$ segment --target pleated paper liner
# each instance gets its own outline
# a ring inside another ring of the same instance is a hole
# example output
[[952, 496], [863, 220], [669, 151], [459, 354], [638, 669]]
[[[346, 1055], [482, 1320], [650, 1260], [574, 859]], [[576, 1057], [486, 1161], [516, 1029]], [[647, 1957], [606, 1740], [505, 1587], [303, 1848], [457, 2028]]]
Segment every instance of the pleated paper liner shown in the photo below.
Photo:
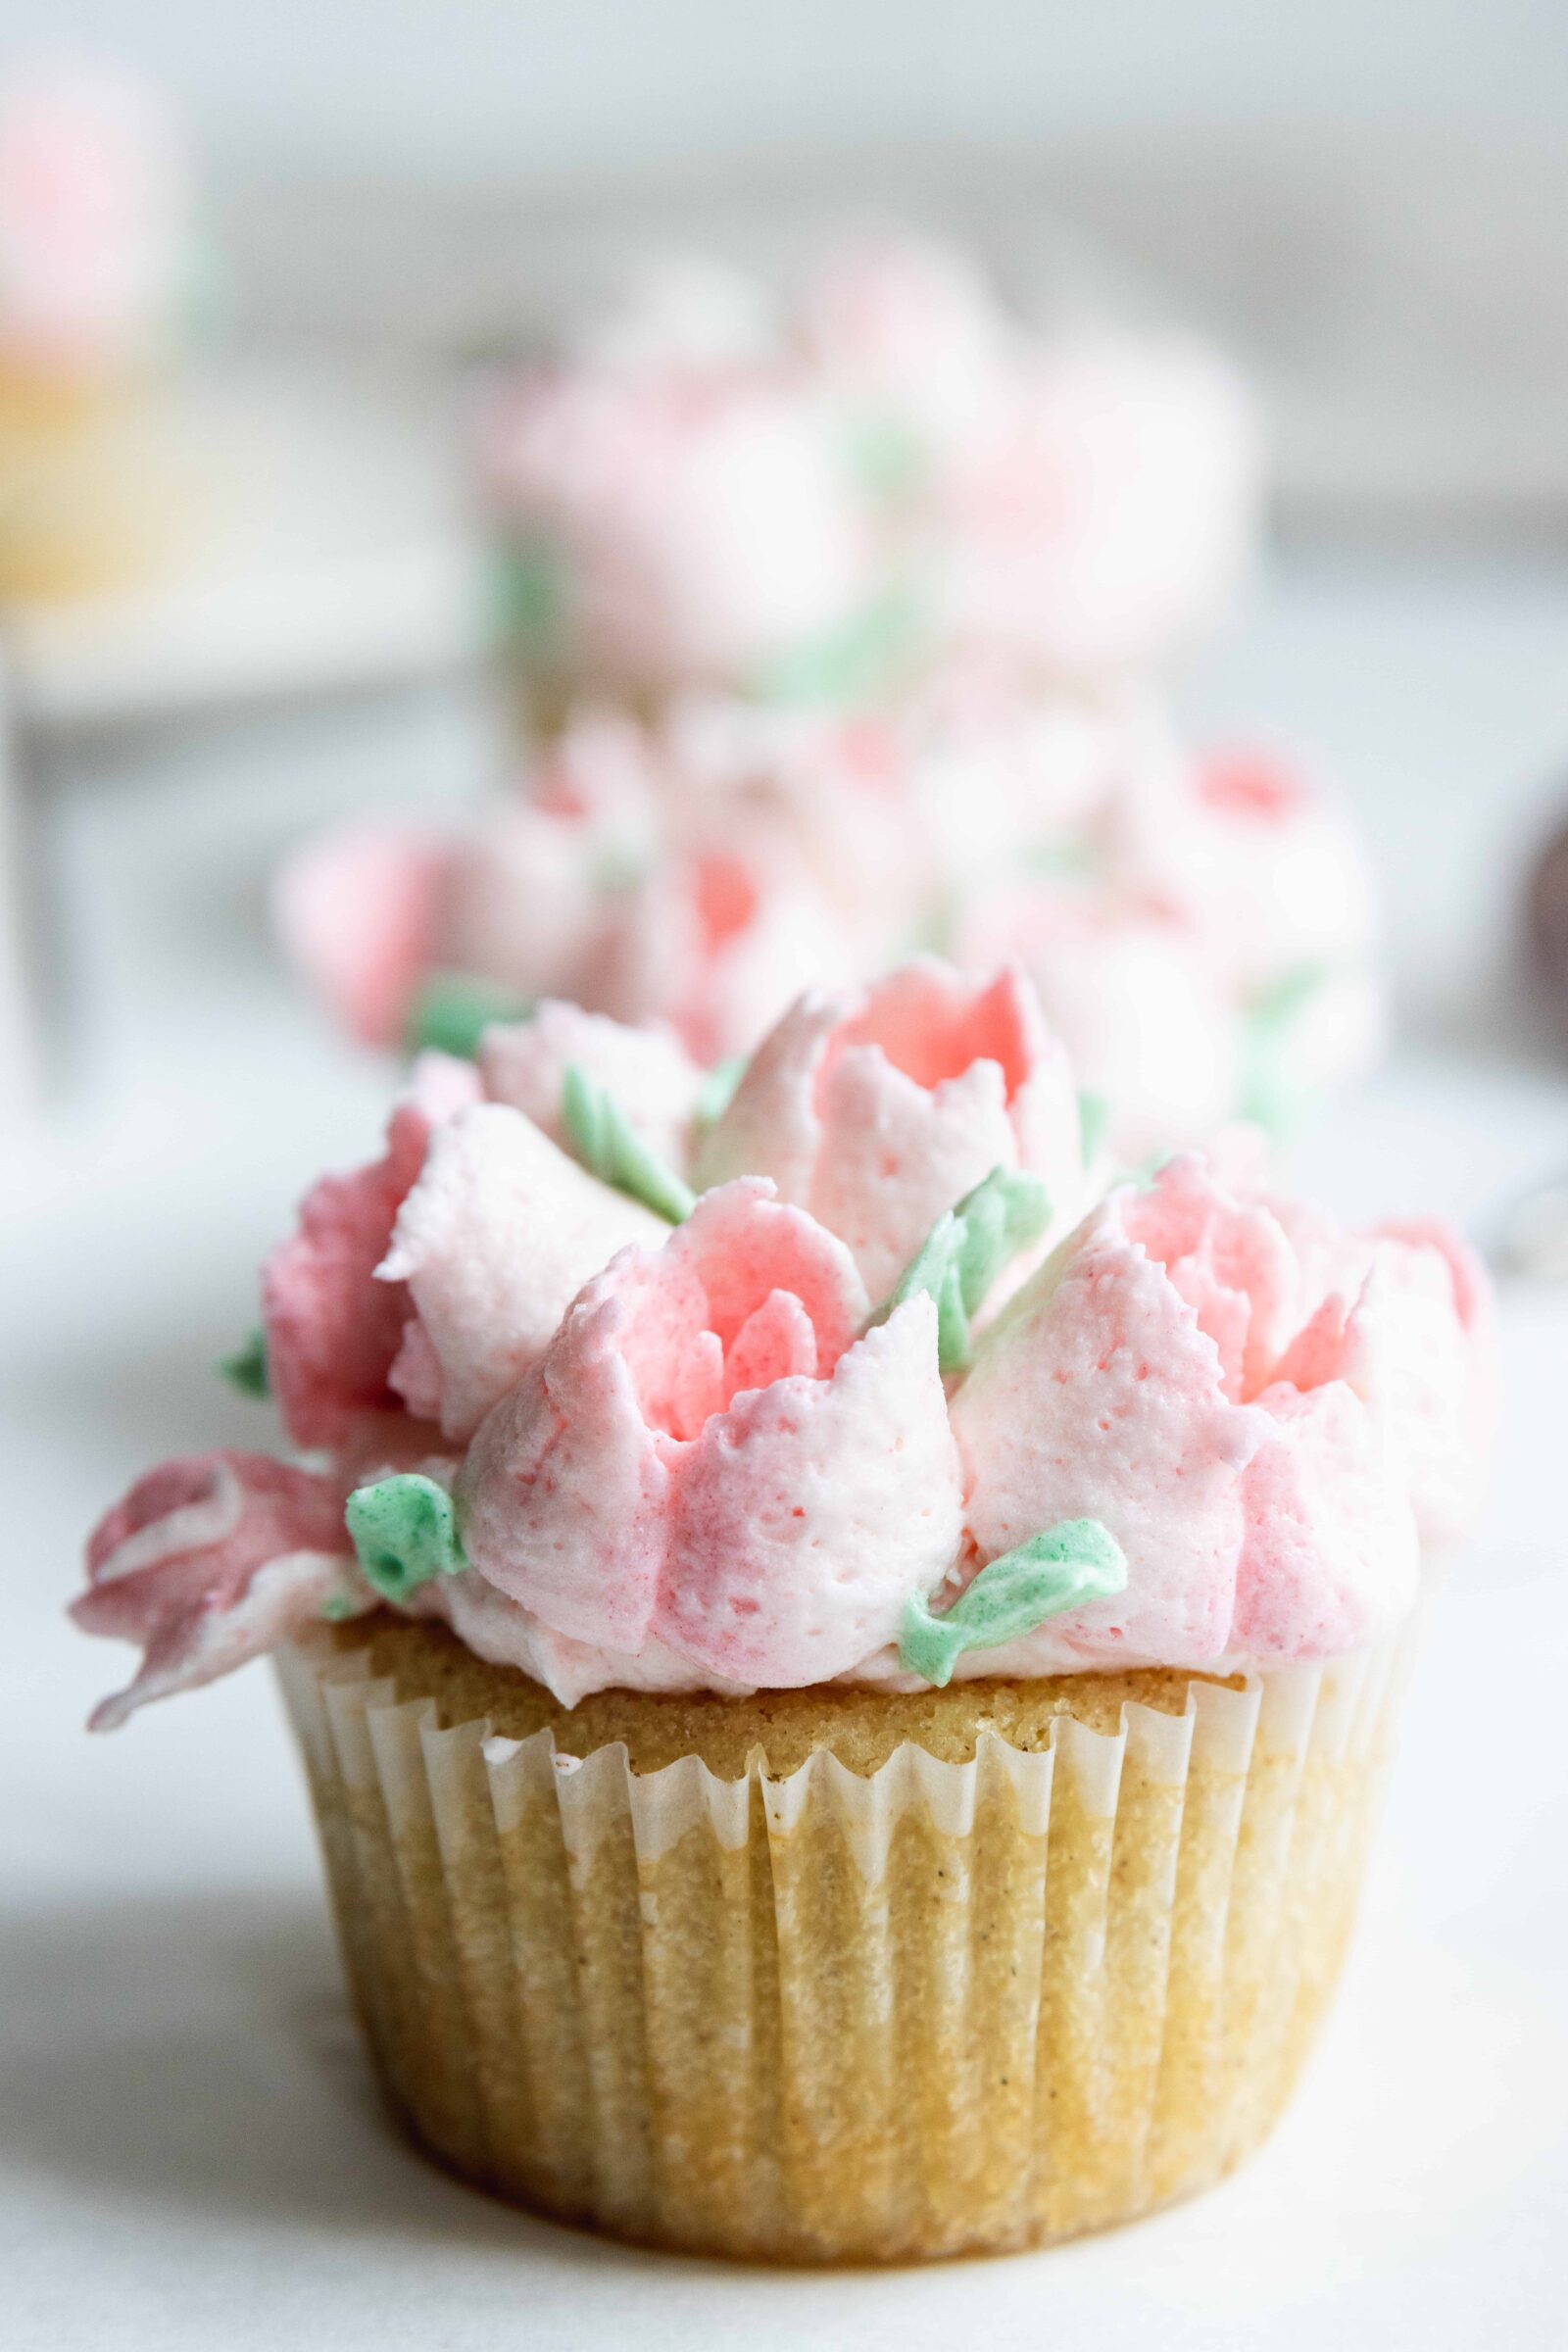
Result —
[[1045, 1752], [1025, 1753], [983, 1732], [970, 1763], [943, 1762], [908, 1742], [863, 1778], [824, 1751], [778, 1780], [755, 1756], [744, 1779], [719, 1781], [697, 1756], [637, 1776], [621, 1743], [577, 1758], [559, 1753], [548, 1729], [520, 1741], [491, 1737], [483, 1720], [441, 1726], [433, 1699], [400, 1700], [362, 1652], [322, 1640], [285, 1654], [281, 1677], [308, 1766], [350, 1984], [379, 2074], [413, 2133], [452, 2169], [503, 2196], [625, 2237], [693, 2250], [796, 2262], [903, 2260], [1048, 2242], [1143, 2214], [1218, 2180], [1263, 2137], [1283, 2108], [1334, 1984], [1351, 1922], [1405, 1644], [1254, 1678], [1245, 1690], [1193, 1681], [1181, 1715], [1129, 1704], [1114, 1736], [1060, 1715]]

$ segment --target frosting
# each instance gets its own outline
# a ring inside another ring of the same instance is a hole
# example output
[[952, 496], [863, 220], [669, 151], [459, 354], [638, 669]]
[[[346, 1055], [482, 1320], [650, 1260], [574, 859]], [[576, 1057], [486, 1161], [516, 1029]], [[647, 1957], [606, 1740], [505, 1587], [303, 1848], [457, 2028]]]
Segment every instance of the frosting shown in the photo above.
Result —
[[[875, 1685], [1144, 1665], [1215, 1670], [1334, 1656], [1373, 1642], [1411, 1606], [1423, 1550], [1454, 1541], [1471, 1513], [1492, 1402], [1486, 1280], [1456, 1238], [1421, 1222], [1347, 1234], [1320, 1210], [1271, 1192], [1261, 1141], [1238, 1133], [1108, 1192], [1074, 1224], [1085, 1181], [1075, 1086], [1029, 985], [1015, 970], [979, 982], [924, 957], [855, 998], [804, 998], [762, 1043], [710, 1126], [696, 1115], [700, 1077], [672, 1039], [558, 1005], [484, 1038], [477, 1069], [427, 1056], [394, 1113], [382, 1157], [317, 1186], [263, 1276], [267, 1356], [288, 1436], [326, 1458], [309, 1470], [252, 1453], [174, 1463], [141, 1481], [92, 1537], [79, 1622], [143, 1643], [142, 1673], [96, 1720], [222, 1671], [328, 1614], [386, 1603], [445, 1620], [483, 1656], [524, 1668], [569, 1704], [595, 1689], [751, 1690], [850, 1679]], [[652, 1168], [682, 1192], [656, 1210], [632, 1196]]]
[[922, 1595], [913, 1594], [906, 1605], [899, 1645], [899, 1663], [902, 1669], [935, 1686], [945, 1688], [964, 1651], [996, 1649], [1028, 1635], [1049, 1617], [1123, 1591], [1128, 1568], [1122, 1549], [1097, 1521], [1065, 1522], [988, 1563], [943, 1615], [934, 1616]]
[[563, 1086], [561, 1119], [575, 1153], [589, 1171], [638, 1200], [670, 1223], [680, 1222], [692, 1209], [696, 1198], [685, 1181], [654, 1153], [621, 1109], [614, 1096], [574, 1061], [565, 1070]]
[[191, 192], [182, 139], [158, 91], [127, 72], [63, 60], [43, 60], [11, 75], [0, 89], [0, 364], [46, 374], [102, 375], [145, 363], [169, 335], [189, 293], [192, 268]]
[[1004, 1266], [1043, 1237], [1049, 1222], [1050, 1200], [1040, 1180], [999, 1167], [954, 1207], [944, 1212], [890, 1296], [884, 1315], [917, 1295], [929, 1298], [937, 1310], [939, 1369], [946, 1375], [967, 1369], [972, 1357], [970, 1327]]
[[[581, 716], [534, 765], [527, 792], [442, 845], [389, 828], [381, 842], [333, 833], [294, 858], [277, 884], [278, 918], [287, 946], [354, 1032], [393, 1044], [406, 1034], [471, 1053], [487, 1021], [517, 1017], [531, 1002], [567, 998], [625, 1024], [662, 1023], [699, 1063], [748, 1053], [803, 988], [853, 990], [919, 941], [979, 972], [1011, 956], [1028, 971], [1081, 1083], [1103, 1102], [1109, 1147], [1129, 1166], [1162, 1147], [1203, 1141], [1238, 1111], [1288, 1128], [1327, 1086], [1365, 1065], [1381, 1036], [1371, 894], [1358, 842], [1326, 794], [1277, 755], [1187, 756], [1148, 709], [1042, 701], [966, 665], [877, 715], [786, 714], [728, 700], [683, 697], [648, 722]], [[520, 1107], [558, 1133], [536, 1090]], [[668, 1141], [649, 1145], [673, 1166]]]
[[509, 645], [526, 671], [638, 696], [697, 684], [836, 702], [874, 693], [955, 647], [982, 644], [1029, 674], [1106, 676], [1156, 660], [1210, 621], [1244, 564], [1255, 531], [1260, 466], [1259, 433], [1245, 390], [1218, 358], [1183, 340], [1039, 330], [1008, 315], [963, 255], [914, 238], [858, 239], [827, 255], [785, 304], [708, 265], [667, 260], [565, 340], [554, 360], [525, 366], [497, 386], [480, 418], [475, 456], [494, 529], [510, 556]]

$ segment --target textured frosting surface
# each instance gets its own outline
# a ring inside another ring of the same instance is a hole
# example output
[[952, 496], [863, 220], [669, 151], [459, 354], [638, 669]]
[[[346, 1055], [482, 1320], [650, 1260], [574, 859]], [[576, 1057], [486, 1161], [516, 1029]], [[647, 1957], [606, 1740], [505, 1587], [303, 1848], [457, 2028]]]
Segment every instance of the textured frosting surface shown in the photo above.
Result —
[[[442, 1616], [482, 1656], [523, 1667], [569, 1704], [592, 1690], [770, 1688], [1137, 1666], [1209, 1669], [1335, 1656], [1373, 1642], [1411, 1606], [1422, 1549], [1453, 1542], [1472, 1510], [1492, 1402], [1486, 1280], [1455, 1237], [1418, 1222], [1358, 1234], [1269, 1189], [1262, 1141], [1238, 1133], [1209, 1160], [1188, 1152], [1095, 1201], [1072, 1078], [1031, 988], [1015, 969], [976, 982], [927, 957], [856, 996], [804, 998], [766, 1038], [716, 1118], [700, 1103], [695, 1069], [665, 1030], [631, 1030], [562, 1004], [485, 1035], [477, 1067], [427, 1054], [393, 1113], [383, 1157], [316, 1186], [263, 1276], [267, 1364], [288, 1436], [322, 1458], [303, 1469], [255, 1453], [173, 1463], [142, 1480], [94, 1533], [79, 1622], [143, 1643], [142, 1675], [97, 1720], [226, 1669], [328, 1613], [392, 1605]], [[618, 1149], [593, 1173], [572, 1101], [612, 1104]]]
[[1107, 677], [1156, 659], [1209, 622], [1247, 561], [1255, 528], [1260, 466], [1259, 430], [1244, 389], [1217, 356], [1181, 340], [1037, 330], [1008, 315], [961, 254], [909, 239], [864, 240], [830, 254], [788, 305], [697, 264], [650, 269], [546, 364], [524, 368], [498, 385], [481, 420], [476, 458], [489, 510], [514, 564], [513, 647], [525, 667], [612, 691], [656, 692], [692, 682], [760, 695], [854, 701], [943, 650], [985, 644], [1033, 674]]
[[284, 945], [348, 1028], [370, 1042], [395, 1043], [407, 1032], [428, 974], [450, 968], [493, 985], [515, 1004], [565, 997], [622, 1022], [665, 1021], [704, 1063], [747, 1053], [807, 985], [831, 990], [871, 978], [917, 939], [978, 973], [1010, 956], [1028, 972], [1081, 1085], [1103, 1100], [1111, 1141], [1129, 1166], [1171, 1145], [1201, 1142], [1238, 1113], [1287, 1125], [1327, 1087], [1367, 1063], [1380, 1037], [1373, 895], [1360, 843], [1328, 795], [1284, 758], [1264, 751], [1187, 755], [1150, 708], [1126, 698], [1112, 707], [1021, 694], [978, 662], [951, 669], [878, 713], [789, 712], [687, 695], [651, 719], [581, 714], [535, 760], [522, 791], [466, 831], [440, 840], [400, 826], [357, 827], [311, 842], [279, 875], [275, 914]]

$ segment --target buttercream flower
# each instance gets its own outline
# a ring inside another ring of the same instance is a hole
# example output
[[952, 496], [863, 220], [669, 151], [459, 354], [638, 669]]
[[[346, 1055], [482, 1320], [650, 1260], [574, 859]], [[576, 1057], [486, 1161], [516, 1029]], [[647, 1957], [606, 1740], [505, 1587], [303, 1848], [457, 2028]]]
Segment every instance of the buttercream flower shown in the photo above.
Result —
[[896, 1636], [908, 1595], [935, 1590], [956, 1550], [961, 1517], [957, 1468], [938, 1368], [931, 1301], [915, 1298], [860, 1338], [869, 1302], [848, 1250], [808, 1216], [751, 1180], [711, 1191], [659, 1251], [629, 1249], [581, 1293], [538, 1367], [500, 1402], [474, 1437], [456, 1490], [466, 1556], [493, 1584], [570, 1640], [626, 1652], [650, 1638], [735, 1684], [802, 1685], [834, 1676]]
[[849, 403], [860, 427], [862, 462], [873, 489], [891, 504], [906, 504], [927, 490], [927, 468], [942, 455], [991, 422], [1004, 404], [1015, 355], [1012, 333], [990, 288], [962, 252], [934, 242], [897, 235], [857, 240], [829, 255], [806, 284], [801, 305], [802, 334], [835, 392]]
[[964, 449], [945, 491], [939, 528], [948, 568], [948, 625], [959, 641], [1005, 648], [1027, 666], [1075, 675], [1126, 672], [1207, 624], [1234, 584], [1255, 530], [1259, 466], [1257, 424], [1241, 384], [1222, 364], [1199, 347], [1100, 334], [1038, 345], [1018, 369], [999, 427]]
[[[1418, 1508], [1434, 1435], [1473, 1462], [1482, 1433], [1432, 1420], [1448, 1401], [1454, 1350], [1467, 1345], [1446, 1250], [1431, 1244], [1337, 1234], [1326, 1218], [1281, 1216], [1276, 1204], [1224, 1190], [1194, 1156], [1171, 1161], [1147, 1193], [1119, 1190], [1092, 1215], [979, 1344], [972, 1372], [954, 1399], [953, 1417], [969, 1479], [968, 1527], [982, 1559], [1006, 1551], [1040, 1526], [1082, 1516], [1103, 1523], [1128, 1557], [1125, 1593], [1056, 1619], [1035, 1640], [1036, 1672], [1053, 1659], [1212, 1664], [1232, 1651], [1251, 1657], [1331, 1655], [1376, 1638], [1409, 1606], [1416, 1581]], [[1415, 1374], [1432, 1348], [1444, 1350], [1429, 1395]]]
[[849, 1245], [873, 1298], [888, 1293], [942, 1215], [999, 1166], [1040, 1178], [1054, 1218], [1071, 1218], [1083, 1188], [1079, 1111], [1065, 1056], [1046, 1027], [1036, 997], [1013, 969], [986, 981], [969, 980], [933, 958], [919, 958], [855, 1000], [805, 996], [758, 1048], [729, 1104], [698, 1150], [695, 1180], [704, 1187], [743, 1173], [759, 1173]]
[[366, 1045], [391, 1047], [402, 1041], [422, 978], [439, 957], [439, 921], [443, 883], [453, 855], [451, 846], [427, 829], [391, 823], [362, 822], [332, 828], [297, 849], [277, 871], [270, 896], [272, 919], [285, 953], [350, 1034]]
[[688, 1055], [673, 1030], [658, 1022], [630, 1026], [561, 1001], [546, 1000], [526, 1022], [490, 1025], [479, 1040], [478, 1062], [485, 1097], [522, 1112], [556, 1144], [570, 1148], [562, 1114], [567, 1071], [576, 1068], [609, 1089], [633, 1131], [672, 1169], [683, 1173], [690, 1157], [692, 1124], [706, 1083], [704, 1070]]
[[1211, 945], [1214, 959], [1244, 991], [1259, 992], [1290, 973], [1328, 971], [1366, 959], [1376, 933], [1376, 906], [1370, 867], [1355, 829], [1328, 793], [1289, 760], [1267, 751], [1215, 752], [1180, 765], [1172, 788], [1158, 798], [1129, 794], [1120, 827], [1122, 869], [1181, 905]]
[[91, 1729], [116, 1729], [143, 1702], [208, 1682], [281, 1644], [335, 1603], [348, 1613], [374, 1600], [357, 1577], [343, 1522], [342, 1486], [259, 1453], [221, 1452], [171, 1461], [143, 1477], [98, 1524], [87, 1545], [88, 1590], [72, 1604], [72, 1616], [84, 1631], [136, 1642], [145, 1653], [134, 1682], [94, 1710]]
[[347, 1175], [322, 1177], [303, 1200], [298, 1231], [271, 1252], [263, 1269], [262, 1292], [269, 1375], [289, 1437], [302, 1447], [336, 1446], [346, 1442], [358, 1417], [399, 1407], [389, 1377], [412, 1310], [407, 1290], [374, 1278], [389, 1246], [399, 1207], [419, 1174], [432, 1131], [461, 1106], [477, 1099], [478, 1081], [472, 1069], [440, 1054], [421, 1055], [411, 1086], [392, 1115], [384, 1157]]
[[538, 1358], [576, 1291], [628, 1242], [656, 1243], [667, 1228], [660, 1217], [579, 1166], [528, 1118], [504, 1103], [482, 1103], [467, 1108], [436, 1132], [418, 1178], [402, 1201], [375, 1275], [399, 1306], [399, 1346], [386, 1379], [417, 1418], [437, 1420], [448, 1438], [466, 1439], [500, 1396]]
[[528, 576], [526, 658], [548, 671], [579, 671], [625, 688], [763, 682], [771, 666], [852, 624], [874, 593], [873, 549], [835, 444], [831, 412], [805, 379], [748, 367], [632, 372], [588, 367], [536, 373], [500, 396], [486, 422], [482, 460], [487, 488]]
[[1236, 1113], [1243, 1101], [1246, 1055], [1243, 1024], [1199, 938], [1173, 910], [1096, 880], [1042, 872], [1002, 880], [992, 889], [974, 892], [954, 930], [953, 954], [961, 964], [984, 956], [1010, 955], [1027, 973], [1052, 1029], [1060, 1039], [1079, 1082], [1102, 1105], [1114, 1149], [1124, 1165], [1137, 1165], [1161, 1149], [1201, 1141]]

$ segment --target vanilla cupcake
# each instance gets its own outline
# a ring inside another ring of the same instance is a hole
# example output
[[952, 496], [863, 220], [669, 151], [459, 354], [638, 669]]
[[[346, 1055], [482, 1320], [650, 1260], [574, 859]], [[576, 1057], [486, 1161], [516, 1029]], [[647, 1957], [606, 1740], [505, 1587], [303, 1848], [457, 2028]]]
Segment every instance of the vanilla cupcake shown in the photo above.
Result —
[[850, 714], [766, 708], [734, 696], [674, 696], [654, 718], [582, 710], [530, 760], [523, 790], [446, 834], [371, 819], [305, 843], [280, 871], [273, 906], [284, 948], [345, 1025], [371, 1044], [416, 1040], [464, 1050], [482, 1021], [561, 997], [626, 1021], [662, 1019], [705, 1063], [746, 1054], [806, 984], [854, 985], [921, 945], [980, 971], [1007, 956], [1027, 969], [1124, 1166], [1138, 1166], [1160, 1148], [1204, 1141], [1239, 1114], [1285, 1131], [1369, 1063], [1382, 1038], [1374, 892], [1361, 841], [1331, 796], [1293, 760], [1272, 752], [1189, 753], [1142, 699], [1042, 698], [970, 662], [951, 664], [891, 708]]
[[477, 1070], [429, 1057], [394, 1116], [384, 1158], [318, 1186], [264, 1274], [265, 1344], [239, 1369], [267, 1375], [304, 1469], [258, 1452], [173, 1462], [140, 1482], [93, 1535], [79, 1623], [143, 1644], [142, 1671], [95, 1722], [275, 1649], [305, 1753], [355, 2006], [394, 2108], [439, 2160], [499, 2194], [630, 2238], [785, 2261], [895, 2260], [1044, 2242], [1143, 2213], [1217, 2180], [1268, 2132], [1308, 2047], [1348, 1934], [1423, 1555], [1451, 1542], [1470, 1511], [1487, 1415], [1487, 1302], [1463, 1246], [1424, 1226], [1355, 1236], [1269, 1190], [1241, 1144], [1093, 1202], [1069, 1069], [1019, 976], [978, 983], [923, 962], [841, 1005], [806, 999], [763, 1044], [716, 1122], [675, 1041], [559, 1005], [486, 1035]]
[[792, 705], [861, 708], [905, 687], [933, 662], [979, 647], [1031, 684], [1112, 680], [1164, 660], [1210, 624], [1250, 557], [1259, 509], [1260, 440], [1249, 398], [1222, 361], [1185, 340], [1034, 329], [1008, 314], [963, 255], [912, 238], [849, 241], [780, 303], [733, 272], [691, 261], [653, 264], [614, 304], [568, 331], [554, 355], [505, 373], [476, 405], [473, 469], [497, 555], [499, 641], [533, 726], [551, 732], [582, 694], [648, 711], [681, 689], [702, 688]]
[[118, 68], [42, 62], [0, 85], [0, 600], [46, 599], [108, 585], [144, 564], [167, 530], [172, 475], [156, 396], [192, 300], [194, 242], [189, 166], [178, 130], [158, 91]]

